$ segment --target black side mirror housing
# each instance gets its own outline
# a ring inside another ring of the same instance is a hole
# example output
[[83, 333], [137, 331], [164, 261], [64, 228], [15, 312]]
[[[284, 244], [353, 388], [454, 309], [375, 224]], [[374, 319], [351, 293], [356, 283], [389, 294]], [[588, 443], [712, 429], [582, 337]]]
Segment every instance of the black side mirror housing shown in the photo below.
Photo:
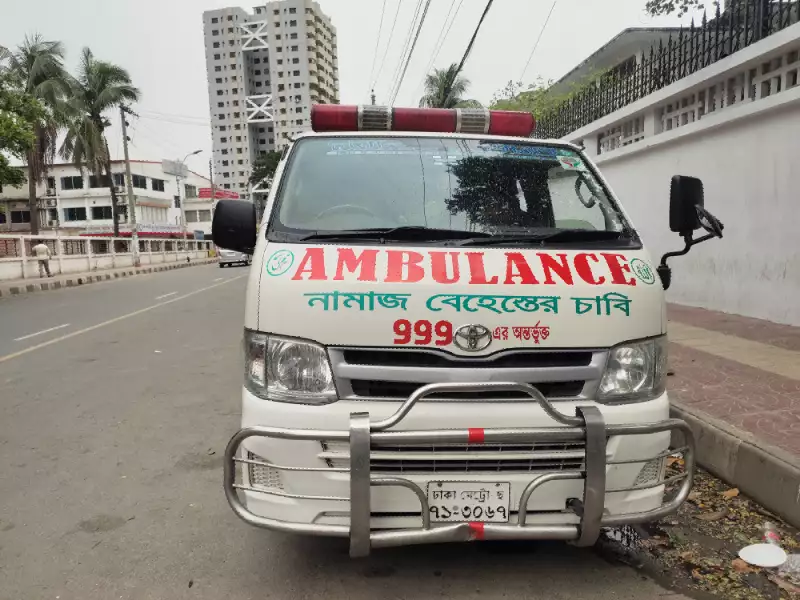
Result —
[[[669, 288], [671, 283], [671, 270], [666, 261], [670, 258], [687, 254], [692, 246], [713, 238], [721, 238], [724, 227], [720, 221], [704, 208], [704, 193], [702, 181], [694, 177], [677, 175], [672, 177], [670, 191], [669, 223], [671, 231], [678, 233], [684, 240], [685, 245], [683, 250], [667, 253], [662, 256], [661, 263], [656, 269], [665, 290]], [[702, 227], [707, 233], [701, 237], [693, 238], [694, 231]]]
[[702, 181], [694, 177], [676, 175], [672, 177], [670, 191], [669, 223], [671, 231], [678, 233], [682, 236], [690, 235], [701, 226], [698, 216], [696, 206], [704, 206], [704, 194]]
[[212, 234], [214, 243], [219, 247], [252, 255], [256, 244], [257, 234], [257, 223], [255, 206], [251, 202], [239, 200], [219, 200], [214, 211], [212, 226]]

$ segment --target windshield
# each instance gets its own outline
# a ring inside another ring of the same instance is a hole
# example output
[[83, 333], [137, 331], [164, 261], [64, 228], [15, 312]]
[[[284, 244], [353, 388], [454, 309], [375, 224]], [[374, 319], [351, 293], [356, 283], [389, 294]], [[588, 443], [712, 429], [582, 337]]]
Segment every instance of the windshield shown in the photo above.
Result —
[[620, 232], [627, 229], [623, 216], [578, 153], [561, 147], [522, 142], [508, 143], [477, 139], [406, 137], [384, 138], [337, 138], [301, 139], [293, 151], [278, 199], [270, 230], [292, 234], [418, 227], [448, 230], [479, 235], [509, 236], [552, 233], [561, 230]]

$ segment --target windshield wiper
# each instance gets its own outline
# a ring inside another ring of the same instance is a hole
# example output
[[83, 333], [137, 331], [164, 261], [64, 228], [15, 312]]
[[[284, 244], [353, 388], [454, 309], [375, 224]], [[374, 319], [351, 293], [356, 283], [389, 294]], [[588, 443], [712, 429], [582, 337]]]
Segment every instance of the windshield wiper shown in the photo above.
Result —
[[626, 232], [601, 230], [567, 229], [563, 229], [553, 232], [536, 234], [503, 236], [497, 235], [487, 238], [474, 236], [459, 243], [458, 246], [472, 246], [509, 245], [529, 243], [537, 243], [543, 245], [547, 243], [607, 241], [616, 240], [627, 236]]
[[424, 241], [457, 240], [481, 238], [492, 238], [491, 234], [458, 230], [431, 228], [420, 226], [399, 226], [391, 228], [369, 228], [350, 230], [315, 232], [301, 237], [299, 241], [316, 240], [357, 239], [364, 239]]

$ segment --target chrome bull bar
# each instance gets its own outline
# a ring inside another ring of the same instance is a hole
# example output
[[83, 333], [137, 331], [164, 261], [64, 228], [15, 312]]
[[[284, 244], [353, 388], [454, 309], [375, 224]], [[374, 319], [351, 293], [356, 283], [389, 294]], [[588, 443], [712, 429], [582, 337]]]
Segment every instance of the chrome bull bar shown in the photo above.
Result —
[[[236, 515], [251, 525], [285, 532], [342, 537], [349, 537], [351, 557], [367, 556], [372, 548], [428, 543], [485, 540], [569, 540], [580, 546], [593, 546], [603, 528], [656, 520], [677, 511], [691, 492], [695, 467], [695, 446], [692, 432], [684, 420], [670, 419], [653, 423], [607, 426], [599, 409], [593, 406], [578, 406], [574, 417], [559, 411], [534, 386], [523, 383], [481, 382], [431, 384], [419, 388], [389, 417], [379, 421], [370, 421], [368, 413], [351, 413], [349, 431], [290, 429], [257, 426], [242, 429], [233, 436], [226, 447], [224, 462], [224, 488], [227, 500]], [[536, 475], [526, 486], [520, 497], [517, 523], [463, 523], [431, 525], [427, 497], [419, 485], [405, 478], [373, 476], [370, 471], [370, 452], [372, 448], [419, 444], [522, 443], [581, 441], [585, 443], [585, 469]], [[406, 431], [387, 431], [400, 423], [417, 403], [433, 393], [523, 392], [540, 404], [545, 413], [561, 426], [552, 428], [464, 429]], [[350, 468], [282, 466], [239, 457], [239, 447], [249, 437], [264, 437], [300, 441], [328, 441], [349, 442]], [[349, 472], [350, 497], [296, 495], [236, 483], [236, 463], [261, 465], [285, 471]], [[299, 499], [317, 499], [350, 502], [350, 525], [295, 523], [262, 517], [249, 511], [240, 500], [238, 490]], [[405, 487], [417, 495], [421, 510], [421, 528], [371, 532], [370, 488], [374, 487]], [[583, 480], [583, 498], [572, 499], [568, 507], [581, 518], [578, 524], [527, 524], [528, 502], [534, 491], [546, 484], [561, 480]], [[684, 453], [684, 472], [652, 483], [609, 489], [605, 486], [607, 465], [645, 463], [677, 453]], [[670, 431], [682, 432], [684, 445], [655, 456], [621, 461], [606, 460], [606, 440], [612, 436], [650, 434]], [[658, 508], [644, 512], [610, 515], [605, 512], [605, 494], [665, 486], [680, 481], [680, 486], [674, 496]], [[475, 440], [476, 431], [480, 432], [480, 441]]]

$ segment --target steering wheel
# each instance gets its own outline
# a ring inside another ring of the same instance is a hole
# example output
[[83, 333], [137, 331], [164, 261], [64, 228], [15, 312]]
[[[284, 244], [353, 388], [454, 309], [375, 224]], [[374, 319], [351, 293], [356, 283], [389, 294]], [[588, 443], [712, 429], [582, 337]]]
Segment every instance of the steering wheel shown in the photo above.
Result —
[[699, 223], [707, 232], [719, 238], [723, 238], [723, 233], [724, 225], [715, 217], [703, 207], [699, 205], [695, 206]]
[[341, 204], [329, 208], [316, 215], [316, 219], [320, 219], [331, 214], [341, 212], [361, 213], [377, 219], [380, 217], [365, 207], [348, 204]]
[[576, 179], [575, 184], [575, 192], [580, 202], [587, 208], [593, 208], [596, 203], [596, 196], [593, 194], [586, 200], [581, 192], [581, 184], [586, 184], [588, 188], [583, 176], [579, 175]]

